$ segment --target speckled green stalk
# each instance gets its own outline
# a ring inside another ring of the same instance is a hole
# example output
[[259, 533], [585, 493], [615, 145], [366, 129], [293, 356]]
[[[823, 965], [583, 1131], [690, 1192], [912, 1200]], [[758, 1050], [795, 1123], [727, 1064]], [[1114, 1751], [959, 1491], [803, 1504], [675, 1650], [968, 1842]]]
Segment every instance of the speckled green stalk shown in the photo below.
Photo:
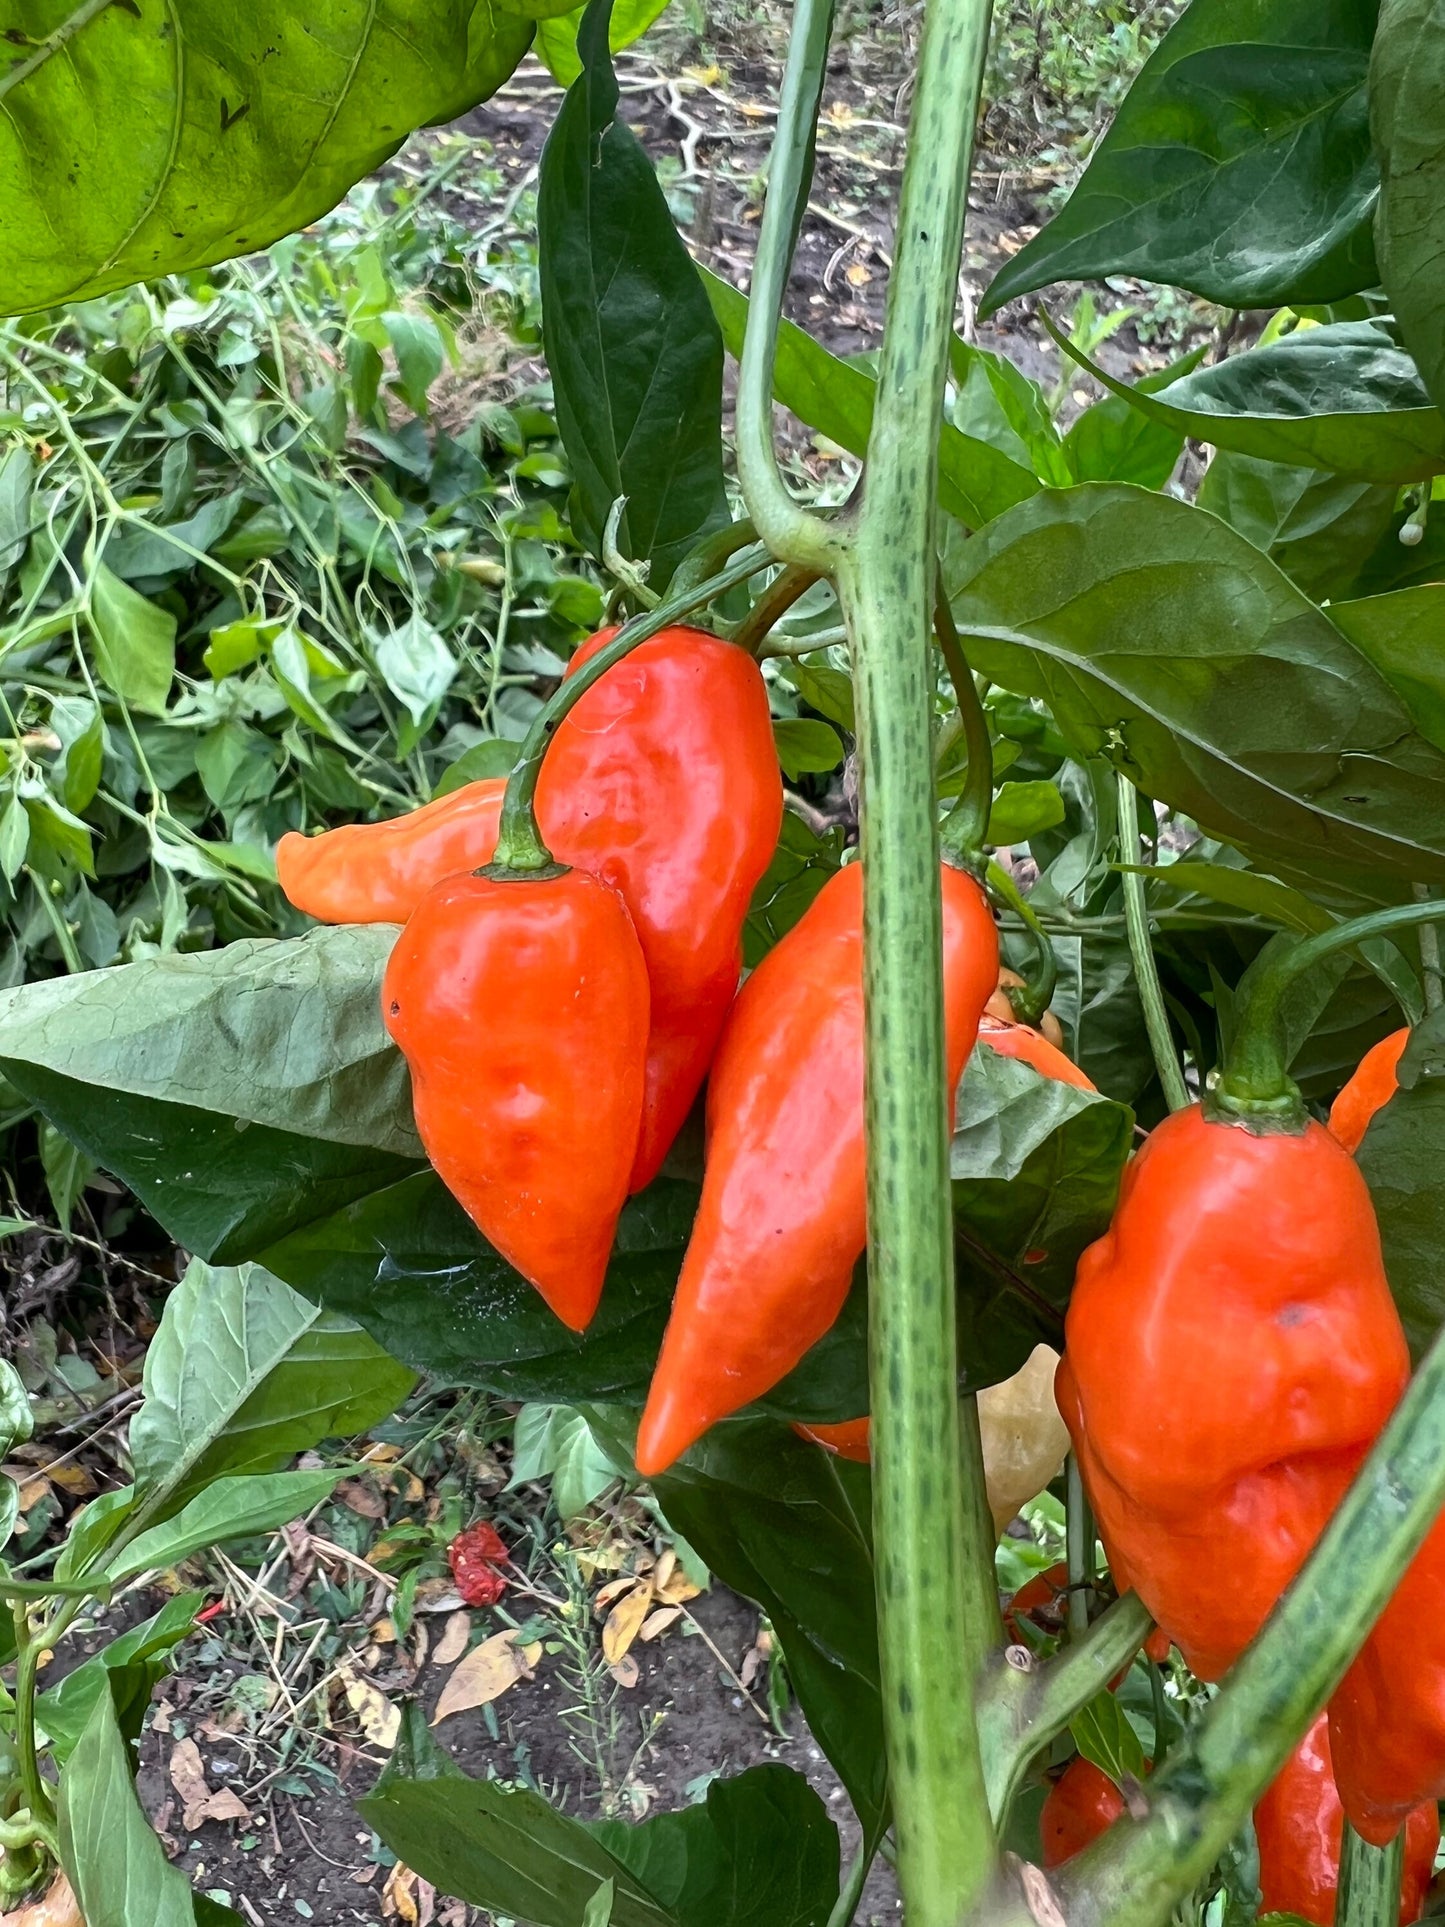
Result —
[[1396, 1927], [1400, 1914], [1400, 1897], [1404, 1841], [1404, 1829], [1383, 1849], [1364, 1841], [1346, 1820], [1343, 1834], [1335, 1920], [1335, 1927]]
[[871, 1407], [880, 1658], [900, 1879], [908, 1927], [952, 1927], [991, 1874], [994, 1840], [974, 1713], [975, 1689], [992, 1629], [976, 1602], [992, 1575], [992, 1531], [980, 1532], [974, 1493], [966, 1507], [960, 1464], [948, 1114], [942, 1012], [940, 887], [931, 739], [934, 681], [930, 636], [935, 575], [936, 449], [955, 299], [976, 104], [989, 26], [989, 0], [927, 0], [873, 423], [853, 535], [837, 565], [837, 584], [851, 645], [856, 691], [864, 863]]

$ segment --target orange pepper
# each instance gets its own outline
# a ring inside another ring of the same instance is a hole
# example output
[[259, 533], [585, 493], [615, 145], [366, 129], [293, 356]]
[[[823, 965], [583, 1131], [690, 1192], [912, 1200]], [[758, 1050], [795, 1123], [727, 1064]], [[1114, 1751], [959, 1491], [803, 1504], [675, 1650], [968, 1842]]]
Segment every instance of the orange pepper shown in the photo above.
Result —
[[1376, 1111], [1392, 1098], [1397, 1088], [1397, 1068], [1410, 1034], [1407, 1027], [1387, 1036], [1368, 1051], [1332, 1105], [1329, 1117], [1329, 1128], [1338, 1141], [1352, 1154], [1357, 1150]]

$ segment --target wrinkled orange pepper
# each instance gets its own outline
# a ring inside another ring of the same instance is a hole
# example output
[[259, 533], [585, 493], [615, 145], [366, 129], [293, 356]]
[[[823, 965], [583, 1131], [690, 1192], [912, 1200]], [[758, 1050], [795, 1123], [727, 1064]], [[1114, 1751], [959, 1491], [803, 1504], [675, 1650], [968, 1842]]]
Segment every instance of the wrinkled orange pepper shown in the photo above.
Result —
[[[709, 1084], [707, 1157], [700, 1203], [638, 1437], [637, 1464], [646, 1476], [661, 1472], [718, 1420], [766, 1393], [792, 1369], [838, 1317], [866, 1239], [863, 1073], [862, 873], [854, 863], [832, 876], [797, 925], [770, 951], [739, 993], [718, 1047]], [[946, 864], [942, 867], [944, 979], [948, 1089], [954, 1092], [998, 974], [994, 920], [979, 885]]]
[[324, 923], [404, 922], [436, 882], [486, 865], [495, 853], [505, 777], [474, 781], [403, 815], [377, 823], [344, 825], [313, 837], [290, 831], [282, 836], [276, 850], [277, 873], [282, 890], [293, 906]]

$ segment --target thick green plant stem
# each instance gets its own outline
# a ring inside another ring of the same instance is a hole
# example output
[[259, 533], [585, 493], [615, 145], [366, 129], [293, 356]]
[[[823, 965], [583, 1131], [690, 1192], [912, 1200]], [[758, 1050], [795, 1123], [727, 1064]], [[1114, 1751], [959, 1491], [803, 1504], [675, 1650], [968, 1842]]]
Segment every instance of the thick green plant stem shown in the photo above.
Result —
[[974, 123], [989, 26], [989, 0], [927, 0], [864, 489], [836, 576], [855, 672], [862, 813], [873, 1489], [883, 1709], [904, 1910], [910, 1927], [952, 1927], [990, 1878], [995, 1849], [973, 1704], [989, 1633], [968, 1602], [993, 1575], [993, 1527], [981, 1536], [976, 1492], [965, 1505], [960, 1464], [949, 1130], [943, 1032], [939, 856], [930, 754], [935, 682], [930, 636], [935, 584], [937, 431], [947, 367]]
[[1338, 924], [1328, 930], [1298, 942], [1263, 968], [1242, 1013], [1225, 1068], [1211, 1086], [1210, 1100], [1216, 1110], [1244, 1122], [1256, 1116], [1281, 1128], [1303, 1129], [1305, 1115], [1297, 1088], [1288, 1074], [1283, 1028], [1283, 1005], [1286, 992], [1297, 977], [1336, 952], [1400, 928], [1445, 920], [1445, 903], [1427, 900], [1398, 905]]
[[727, 590], [747, 580], [761, 565], [755, 552], [708, 579], [671, 594], [665, 602], [630, 621], [574, 675], [562, 682], [534, 721], [508, 780], [499, 823], [499, 837], [490, 871], [531, 875], [555, 870], [553, 859], [543, 840], [535, 816], [535, 793], [545, 754], [558, 726], [590, 687], [636, 647]]
[[[1172, 1039], [1149, 932], [1144, 878], [1131, 868], [1121, 874], [1128, 939], [1152, 1053], [1168, 1107], [1172, 1112], [1185, 1108], [1191, 1100]], [[1137, 792], [1129, 778], [1120, 771], [1117, 782], [1121, 859], [1130, 866], [1141, 863]]]
[[1115, 1601], [1083, 1636], [1066, 1644], [1054, 1659], [1040, 1665], [1022, 1645], [991, 1657], [978, 1705], [978, 1724], [983, 1745], [990, 1809], [999, 1826], [1033, 1758], [1129, 1663], [1151, 1629], [1150, 1615], [1136, 1594], [1130, 1593]]
[[1343, 1833], [1334, 1927], [1395, 1927], [1399, 1919], [1404, 1840], [1404, 1828], [1382, 1849], [1364, 1840], [1346, 1820]]
[[778, 466], [772, 426], [773, 378], [782, 304], [812, 165], [817, 114], [825, 78], [834, 0], [796, 0], [780, 101], [777, 131], [771, 152], [767, 192], [752, 278], [736, 409], [736, 441], [738, 472], [748, 512], [762, 540], [777, 559], [830, 573], [845, 539], [841, 525], [830, 524], [796, 500], [787, 487]]
[[1175, 1901], [1205, 1875], [1344, 1673], [1445, 1504], [1445, 1338], [1436, 1338], [1395, 1412], [1296, 1579], [1207, 1709], [1147, 1784], [1148, 1815], [1119, 1820], [1097, 1844], [1048, 1878], [1036, 1868], [1013, 1869], [969, 1919], [979, 1927], [1018, 1927], [1062, 1918], [1071, 1927], [1162, 1927]]

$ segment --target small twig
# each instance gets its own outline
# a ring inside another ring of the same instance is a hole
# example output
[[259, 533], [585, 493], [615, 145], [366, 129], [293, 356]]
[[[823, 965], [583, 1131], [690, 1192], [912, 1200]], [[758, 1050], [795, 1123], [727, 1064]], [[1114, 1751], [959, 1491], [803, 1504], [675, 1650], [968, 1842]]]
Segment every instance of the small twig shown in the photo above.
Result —
[[771, 1730], [772, 1722], [767, 1712], [754, 1697], [739, 1675], [719, 1649], [695, 1615], [683, 1604], [680, 1609], [715, 1659], [743, 1695], [747, 1703], [767, 1727]]

